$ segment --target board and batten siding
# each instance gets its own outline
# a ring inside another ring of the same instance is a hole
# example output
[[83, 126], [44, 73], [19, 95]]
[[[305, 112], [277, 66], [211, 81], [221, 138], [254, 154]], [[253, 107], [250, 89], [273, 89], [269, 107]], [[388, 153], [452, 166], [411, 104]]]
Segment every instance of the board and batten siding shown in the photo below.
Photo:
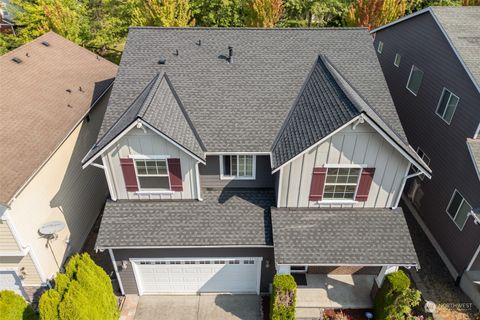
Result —
[[[402, 185], [402, 181], [407, 172], [410, 162], [400, 154], [394, 147], [369, 125], [365, 123], [358, 125], [354, 130], [351, 125], [345, 128], [314, 148], [306, 152], [283, 167], [280, 173], [280, 207], [305, 207], [318, 208], [353, 207], [374, 207], [381, 208], [393, 206], [397, 195]], [[341, 164], [347, 164], [364, 165], [375, 168], [375, 172], [367, 201], [350, 204], [324, 204], [309, 200], [312, 175], [314, 167], [321, 167], [326, 164], [330, 165]]]
[[9, 226], [6, 221], [0, 221], [0, 254], [3, 252], [17, 252], [21, 251], [21, 250], [14, 237], [12, 231], [11, 231]]
[[235, 179], [220, 179], [220, 156], [216, 155], [206, 156], [206, 165], [199, 164], [199, 168], [201, 188], [274, 188], [274, 178], [271, 172], [270, 155], [256, 155], [256, 168], [255, 179], [251, 180]]
[[[107, 163], [112, 179], [113, 187], [118, 199], [144, 200], [197, 199], [196, 179], [195, 168], [196, 162], [198, 161], [170, 142], [156, 133], [148, 129], [133, 128], [113, 145], [109, 148], [105, 154], [104, 159]], [[172, 158], [179, 158], [181, 166], [183, 186], [183, 191], [163, 194], [157, 193], [145, 193], [133, 191], [127, 191], [120, 162], [120, 158], [128, 158], [133, 155], [134, 156], [166, 155]]]

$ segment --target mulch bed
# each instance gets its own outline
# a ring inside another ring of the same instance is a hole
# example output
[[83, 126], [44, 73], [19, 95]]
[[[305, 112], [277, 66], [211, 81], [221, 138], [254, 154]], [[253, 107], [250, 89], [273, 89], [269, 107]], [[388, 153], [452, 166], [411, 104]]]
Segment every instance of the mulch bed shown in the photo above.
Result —
[[325, 309], [324, 312], [324, 316], [329, 318], [327, 319], [333, 319], [333, 318], [336, 312], [337, 313], [341, 312], [348, 317], [349, 320], [363, 320], [367, 319], [365, 315], [366, 312], [370, 312], [373, 313], [373, 309]]

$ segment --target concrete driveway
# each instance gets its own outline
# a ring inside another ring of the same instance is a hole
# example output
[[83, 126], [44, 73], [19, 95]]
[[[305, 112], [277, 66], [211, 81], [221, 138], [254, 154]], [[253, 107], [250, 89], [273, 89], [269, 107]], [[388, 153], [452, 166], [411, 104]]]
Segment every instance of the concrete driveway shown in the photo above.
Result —
[[260, 310], [261, 306], [260, 301], [260, 297], [256, 295], [200, 295], [196, 296], [140, 296], [135, 316], [135, 320], [215, 320], [231, 320], [235, 319], [250, 320], [260, 320]]

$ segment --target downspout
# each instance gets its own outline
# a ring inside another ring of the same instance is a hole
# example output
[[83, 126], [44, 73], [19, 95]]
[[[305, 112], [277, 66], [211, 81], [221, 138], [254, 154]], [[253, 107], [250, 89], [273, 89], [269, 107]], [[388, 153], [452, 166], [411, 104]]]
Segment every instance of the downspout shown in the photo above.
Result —
[[199, 168], [199, 162], [196, 162], [195, 166], [196, 180], [196, 185], [197, 197], [199, 201], [203, 201], [203, 199], [201, 195], [200, 181]]
[[121, 293], [124, 297], [125, 294], [122, 281], [121, 280], [119, 273], [118, 267], [114, 256], [113, 251], [110, 247], [109, 249], [108, 249], [112, 264], [113, 264], [114, 269], [117, 279]]
[[401, 188], [400, 188], [396, 198], [394, 206], [393, 205], [392, 209], [396, 209], [398, 207], [401, 197], [404, 188], [407, 180], [409, 179], [420, 175], [423, 174], [421, 171], [419, 171], [412, 174], [405, 176], [402, 181]]

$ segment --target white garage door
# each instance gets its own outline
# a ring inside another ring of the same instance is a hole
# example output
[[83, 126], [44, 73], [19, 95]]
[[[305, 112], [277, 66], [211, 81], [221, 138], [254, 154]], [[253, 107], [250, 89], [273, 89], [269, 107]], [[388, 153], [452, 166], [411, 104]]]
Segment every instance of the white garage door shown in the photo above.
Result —
[[191, 294], [212, 292], [217, 293], [259, 293], [261, 265], [262, 257], [243, 257], [241, 258], [225, 258], [191, 259], [187, 258], [177, 259], [131, 259], [138, 288], [140, 295], [147, 294]]

